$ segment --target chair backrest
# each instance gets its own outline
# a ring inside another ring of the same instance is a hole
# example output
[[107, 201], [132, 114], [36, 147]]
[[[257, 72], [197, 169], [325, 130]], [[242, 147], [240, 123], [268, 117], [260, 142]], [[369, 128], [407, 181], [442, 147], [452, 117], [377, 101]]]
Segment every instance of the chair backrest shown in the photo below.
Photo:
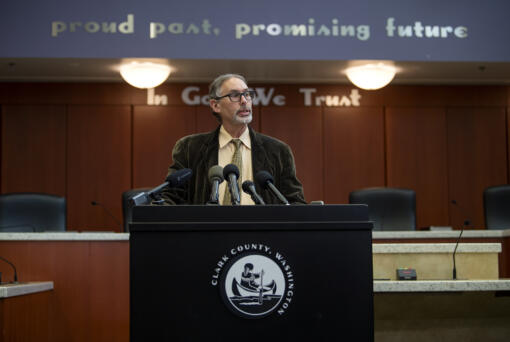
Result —
[[42, 193], [10, 193], [0, 195], [0, 231], [5, 232], [30, 232], [53, 231], [66, 231], [67, 206], [65, 197], [58, 196]]
[[492, 186], [485, 189], [483, 195], [485, 219], [486, 229], [510, 229], [510, 185], [499, 185], [497, 186]]
[[393, 188], [378, 187], [376, 188], [369, 188], [352, 191], [349, 196], [349, 202], [352, 204], [367, 204], [368, 206], [370, 220], [374, 222], [374, 230], [416, 230], [416, 196], [414, 190]]
[[148, 187], [146, 188], [137, 188], [128, 190], [123, 192], [122, 195], [122, 202], [123, 218], [123, 222], [124, 232], [129, 232], [129, 223], [131, 222], [132, 218], [132, 208], [133, 206], [131, 202], [131, 199], [138, 194], [142, 192], [145, 192], [150, 190], [153, 189]]

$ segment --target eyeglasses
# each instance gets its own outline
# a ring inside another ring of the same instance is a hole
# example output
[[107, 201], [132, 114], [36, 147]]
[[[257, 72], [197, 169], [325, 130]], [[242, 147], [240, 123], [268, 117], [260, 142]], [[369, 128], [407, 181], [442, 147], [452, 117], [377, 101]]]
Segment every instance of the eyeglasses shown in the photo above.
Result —
[[241, 100], [241, 96], [244, 96], [247, 101], [251, 100], [256, 96], [256, 92], [253, 90], [248, 90], [246, 91], [241, 93], [237, 92], [233, 92], [229, 94], [227, 94], [223, 96], [215, 97], [216, 100], [219, 100], [223, 98], [227, 97], [229, 98], [231, 102], [240, 102]]

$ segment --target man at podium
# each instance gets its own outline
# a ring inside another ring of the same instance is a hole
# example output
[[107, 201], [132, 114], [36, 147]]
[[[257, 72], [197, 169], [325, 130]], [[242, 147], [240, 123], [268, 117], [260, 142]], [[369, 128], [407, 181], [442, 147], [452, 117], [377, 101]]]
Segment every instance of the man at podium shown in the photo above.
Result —
[[[212, 190], [211, 173], [211, 168], [218, 165], [222, 167], [231, 164], [237, 165], [239, 185], [246, 181], [250, 181], [261, 171], [267, 171], [274, 179], [274, 185], [290, 203], [306, 203], [302, 185], [296, 176], [294, 157], [289, 146], [283, 142], [263, 134], [254, 131], [249, 125], [252, 120], [252, 100], [256, 96], [256, 92], [248, 87], [246, 80], [243, 76], [236, 74], [224, 74], [217, 77], [209, 86], [209, 101], [212, 112], [221, 124], [213, 132], [196, 134], [181, 138], [174, 147], [172, 153], [173, 163], [169, 168], [168, 175], [183, 168], [190, 168], [193, 172], [192, 178], [182, 187], [165, 188], [160, 195], [166, 204], [206, 204], [210, 199]], [[255, 184], [255, 189], [266, 204], [278, 204], [282, 201], [268, 191], [261, 188], [260, 184]], [[218, 197], [218, 204], [231, 204], [231, 194], [225, 181], [219, 185]], [[240, 205], [255, 204], [250, 195], [240, 190]]]

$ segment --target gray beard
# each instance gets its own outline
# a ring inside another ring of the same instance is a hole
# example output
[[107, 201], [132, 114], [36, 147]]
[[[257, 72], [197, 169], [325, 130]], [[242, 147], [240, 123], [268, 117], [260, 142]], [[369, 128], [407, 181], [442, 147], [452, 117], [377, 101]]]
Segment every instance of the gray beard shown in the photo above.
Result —
[[251, 112], [250, 115], [247, 117], [242, 118], [236, 115], [235, 117], [235, 121], [239, 123], [246, 124], [248, 124], [252, 122], [253, 116]]

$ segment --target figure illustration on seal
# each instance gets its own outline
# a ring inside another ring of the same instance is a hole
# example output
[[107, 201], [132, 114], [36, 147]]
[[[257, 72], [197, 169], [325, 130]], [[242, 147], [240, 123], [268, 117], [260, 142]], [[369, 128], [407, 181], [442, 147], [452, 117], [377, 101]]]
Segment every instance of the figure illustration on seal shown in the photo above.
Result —
[[[271, 295], [275, 295], [277, 288], [274, 280], [267, 284], [263, 283], [264, 270], [262, 269], [260, 273], [253, 272], [254, 266], [251, 262], [244, 265], [244, 270], [241, 275], [241, 280], [239, 284], [235, 277], [232, 281], [232, 291], [235, 296], [245, 298], [250, 300], [239, 304], [246, 305], [261, 305], [264, 299], [269, 299]], [[260, 278], [260, 282], [258, 284], [255, 280]]]

